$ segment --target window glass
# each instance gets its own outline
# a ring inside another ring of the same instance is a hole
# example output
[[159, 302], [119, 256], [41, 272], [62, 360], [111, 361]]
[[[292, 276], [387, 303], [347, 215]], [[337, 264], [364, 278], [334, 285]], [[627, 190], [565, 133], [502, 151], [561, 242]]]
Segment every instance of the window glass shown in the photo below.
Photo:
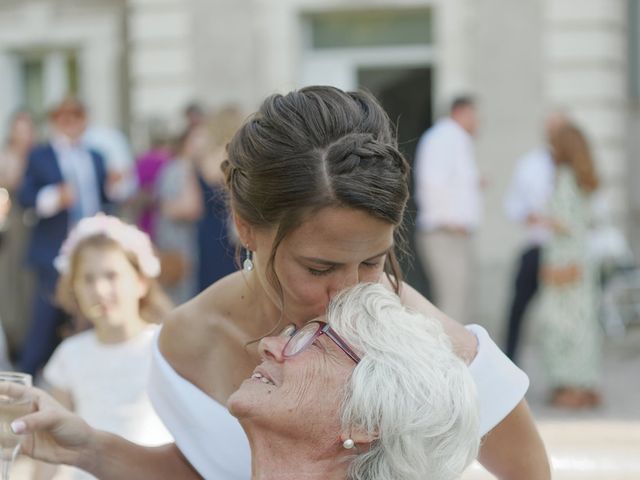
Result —
[[335, 12], [315, 14], [309, 16], [312, 34], [312, 47], [316, 49], [331, 48], [350, 48], [410, 45], [423, 45], [432, 43], [432, 12], [427, 9], [411, 9], [407, 10], [384, 10], [349, 12]]

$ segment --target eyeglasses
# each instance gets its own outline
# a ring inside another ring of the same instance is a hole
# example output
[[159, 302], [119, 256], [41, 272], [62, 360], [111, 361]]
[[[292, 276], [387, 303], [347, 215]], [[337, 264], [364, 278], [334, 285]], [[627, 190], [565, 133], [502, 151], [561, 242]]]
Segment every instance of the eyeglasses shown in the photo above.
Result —
[[290, 358], [300, 353], [309, 347], [317, 339], [324, 334], [329, 338], [347, 355], [357, 364], [361, 359], [334, 330], [327, 323], [320, 321], [312, 321], [293, 333], [284, 347], [282, 352], [284, 358]]

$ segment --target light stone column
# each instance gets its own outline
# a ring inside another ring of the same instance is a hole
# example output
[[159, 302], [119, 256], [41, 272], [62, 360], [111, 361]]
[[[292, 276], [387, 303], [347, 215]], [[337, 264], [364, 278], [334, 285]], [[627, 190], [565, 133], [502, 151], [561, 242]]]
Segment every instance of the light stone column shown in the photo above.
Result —
[[67, 58], [64, 52], [58, 51], [54, 51], [47, 54], [45, 58], [43, 67], [44, 105], [47, 110], [53, 107], [62, 100], [69, 90], [66, 62]]
[[629, 193], [626, 188], [626, 177], [628, 169], [626, 154], [626, 105], [628, 98], [627, 89], [626, 2], [622, 0], [545, 0], [544, 52], [546, 66], [544, 70], [545, 102], [549, 109], [559, 108], [566, 110], [585, 131], [590, 142], [602, 183], [600, 194], [609, 206], [612, 217], [619, 226], [625, 224], [629, 213], [628, 204]]
[[134, 142], [139, 146], [145, 142], [146, 128], [150, 121], [159, 119], [172, 124], [174, 129], [179, 129], [182, 110], [187, 103], [195, 98], [194, 80], [195, 60], [192, 54], [193, 10], [192, 1], [174, 0], [128, 0], [129, 57], [130, 75], [129, 81], [132, 134]]
[[435, 104], [437, 113], [444, 113], [453, 97], [460, 94], [473, 93], [474, 82], [472, 76], [474, 65], [473, 57], [474, 37], [474, 3], [468, 0], [438, 0], [435, 4], [435, 16], [434, 20], [436, 52], [435, 86]]
[[19, 63], [15, 57], [9, 53], [0, 51], [0, 92], [3, 92], [3, 100], [0, 104], [0, 139], [6, 138], [6, 129], [11, 115], [20, 107], [21, 89], [21, 85], [22, 81], [20, 67]]

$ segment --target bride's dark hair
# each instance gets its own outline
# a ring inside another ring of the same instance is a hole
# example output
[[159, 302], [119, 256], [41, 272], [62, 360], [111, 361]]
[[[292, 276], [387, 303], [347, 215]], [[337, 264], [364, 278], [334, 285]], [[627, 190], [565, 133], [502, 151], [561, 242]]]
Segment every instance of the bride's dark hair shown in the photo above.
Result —
[[[281, 290], [273, 265], [277, 248], [286, 235], [319, 210], [328, 207], [342, 207], [360, 210], [395, 226], [396, 248], [401, 242], [400, 229], [408, 196], [408, 181], [409, 165], [399, 151], [386, 113], [372, 96], [363, 92], [345, 92], [333, 87], [313, 86], [283, 95], [272, 95], [266, 99], [259, 110], [242, 125], [228, 145], [228, 157], [222, 164], [232, 211], [254, 227], [276, 227], [276, 235], [268, 265], [268, 278], [280, 292]], [[402, 277], [395, 252], [390, 252], [384, 270], [397, 291]]]

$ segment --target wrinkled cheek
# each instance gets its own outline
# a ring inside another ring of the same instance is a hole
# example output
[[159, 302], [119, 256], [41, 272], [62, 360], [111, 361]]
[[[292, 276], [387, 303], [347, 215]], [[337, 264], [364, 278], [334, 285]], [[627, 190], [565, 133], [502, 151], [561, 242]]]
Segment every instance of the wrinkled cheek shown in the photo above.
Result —
[[323, 409], [331, 405], [335, 407], [334, 399], [336, 391], [335, 386], [330, 383], [326, 376], [326, 372], [321, 371], [320, 366], [325, 362], [321, 362], [314, 368], [308, 369], [301, 378], [301, 379], [290, 392], [293, 403], [292, 410], [298, 410], [305, 415], [319, 415]]
[[305, 375], [302, 379], [293, 386], [289, 392], [287, 392], [292, 400], [291, 409], [292, 411], [300, 409], [308, 410], [309, 405], [314, 404], [310, 400], [312, 396], [313, 377], [310, 375]]

